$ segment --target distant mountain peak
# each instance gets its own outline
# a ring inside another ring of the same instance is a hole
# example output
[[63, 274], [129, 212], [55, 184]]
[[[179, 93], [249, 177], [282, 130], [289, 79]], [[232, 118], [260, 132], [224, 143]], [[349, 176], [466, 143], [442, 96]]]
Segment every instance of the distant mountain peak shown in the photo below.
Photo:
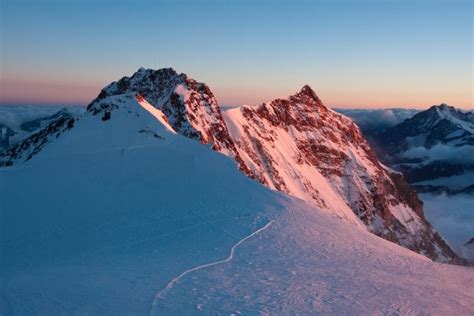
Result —
[[455, 112], [458, 111], [456, 108], [445, 103], [440, 103], [442, 104], [431, 106], [427, 111], [433, 112], [438, 114], [445, 113]]

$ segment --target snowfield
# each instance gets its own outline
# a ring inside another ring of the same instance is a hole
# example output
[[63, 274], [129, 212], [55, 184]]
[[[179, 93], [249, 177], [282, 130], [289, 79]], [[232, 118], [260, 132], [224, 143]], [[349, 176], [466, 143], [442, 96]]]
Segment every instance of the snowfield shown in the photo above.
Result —
[[302, 201], [268, 189], [243, 175], [232, 160], [174, 132], [158, 112], [150, 113], [146, 104], [136, 100], [134, 95], [107, 97], [100, 102], [118, 104], [109, 119], [87, 113], [69, 130], [26, 163], [0, 169], [1, 276], [0, 311], [1, 315], [148, 315], [219, 314], [441, 314], [472, 315], [474, 308], [474, 272], [472, 268], [435, 263], [424, 257], [380, 238]]

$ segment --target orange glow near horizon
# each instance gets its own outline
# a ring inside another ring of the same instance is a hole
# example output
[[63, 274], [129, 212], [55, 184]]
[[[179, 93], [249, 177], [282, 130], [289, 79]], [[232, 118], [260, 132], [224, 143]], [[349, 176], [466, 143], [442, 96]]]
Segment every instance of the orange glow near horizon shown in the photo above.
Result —
[[[464, 109], [470, 110], [474, 109], [474, 104], [472, 92], [452, 89], [434, 92], [415, 88], [391, 91], [384, 89], [378, 91], [374, 89], [350, 89], [347, 85], [337, 89], [325, 86], [320, 89], [314, 84], [310, 84], [325, 104], [330, 107], [351, 108], [413, 108], [423, 109], [432, 105], [444, 103]], [[12, 105], [19, 104], [86, 105], [96, 97], [107, 83], [90, 83], [74, 82], [66, 80], [42, 81], [38, 78], [30, 80], [15, 79], [11, 80], [0, 80], [0, 104], [8, 104]], [[243, 86], [237, 87], [230, 85], [216, 84], [214, 88], [210, 86], [221, 106], [238, 106], [243, 104], [256, 105], [278, 98], [284, 98], [295, 93], [302, 87], [304, 83], [298, 85], [288, 84], [291, 88], [281, 86], [275, 87], [269, 87], [261, 83], [256, 83], [254, 87], [247, 81]]]
[[59, 104], [70, 105], [86, 105], [90, 102], [97, 96], [101, 89], [99, 85], [65, 82], [45, 82], [18, 80], [2, 80], [0, 83], [0, 104], [7, 104], [11, 105], [22, 104], [29, 104], [33, 105], [42, 104], [61, 105]]

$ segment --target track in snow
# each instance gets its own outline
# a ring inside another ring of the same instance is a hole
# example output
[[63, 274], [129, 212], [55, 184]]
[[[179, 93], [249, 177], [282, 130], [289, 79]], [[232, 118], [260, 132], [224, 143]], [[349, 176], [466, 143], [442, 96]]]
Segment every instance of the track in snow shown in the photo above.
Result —
[[231, 248], [229, 255], [226, 259], [221, 260], [205, 264], [189, 269], [183, 272], [178, 276], [171, 280], [166, 286], [166, 287], [159, 291], [156, 295], [153, 301], [149, 314], [150, 316], [154, 314], [153, 313], [155, 307], [158, 300], [163, 298], [162, 296], [165, 292], [173, 287], [175, 283], [177, 283], [181, 278], [190, 273], [201, 269], [228, 262], [232, 260], [235, 252], [235, 249], [244, 242], [254, 236], [268, 228], [272, 223], [273, 225], [274, 220], [271, 220], [264, 226], [250, 234], [239, 241]]

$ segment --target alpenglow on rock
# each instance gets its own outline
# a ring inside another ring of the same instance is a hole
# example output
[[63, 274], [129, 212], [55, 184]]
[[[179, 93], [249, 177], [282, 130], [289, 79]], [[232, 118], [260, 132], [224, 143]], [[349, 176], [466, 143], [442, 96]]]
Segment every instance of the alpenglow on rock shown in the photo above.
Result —
[[393, 171], [379, 162], [359, 129], [352, 120], [327, 108], [307, 84], [298, 93], [285, 99], [278, 99], [256, 106], [244, 106], [223, 112], [225, 119], [240, 155], [250, 171], [250, 175], [269, 187], [310, 202], [328, 212], [360, 226], [365, 226], [372, 232], [386, 239], [440, 261], [447, 262], [457, 258], [455, 254], [424, 218], [421, 202], [414, 191], [408, 186], [401, 174]]

